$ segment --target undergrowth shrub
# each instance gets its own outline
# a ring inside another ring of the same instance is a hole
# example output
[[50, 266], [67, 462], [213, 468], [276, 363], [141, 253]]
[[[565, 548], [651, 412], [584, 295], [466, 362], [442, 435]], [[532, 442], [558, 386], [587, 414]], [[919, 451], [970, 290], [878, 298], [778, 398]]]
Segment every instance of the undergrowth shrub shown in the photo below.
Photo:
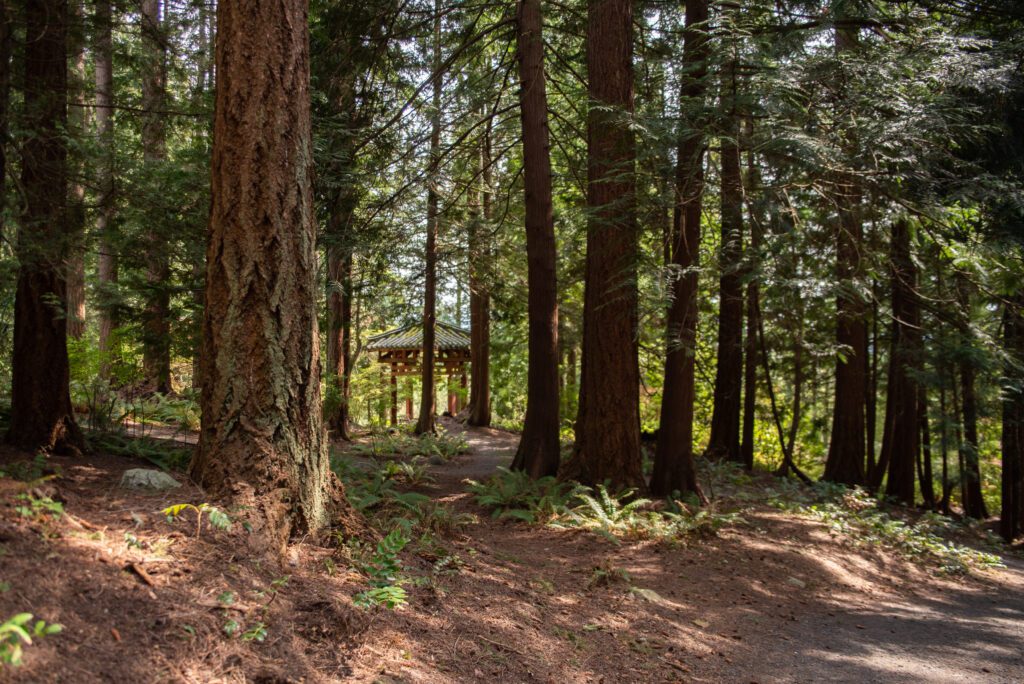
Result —
[[[998, 555], [960, 544], [945, 537], [966, 532], [977, 532], [967, 525], [933, 512], [925, 513], [915, 521], [909, 522], [892, 514], [880, 500], [861, 488], [850, 489], [838, 484], [821, 482], [809, 487], [781, 479], [769, 499], [769, 505], [789, 512], [814, 518], [826, 524], [832, 534], [845, 536], [857, 544], [884, 546], [897, 552], [909, 559], [936, 565], [942, 574], [965, 574], [973, 569], [1005, 567]], [[986, 542], [996, 547], [997, 541], [990, 537]]]
[[499, 466], [497, 474], [481, 483], [471, 479], [466, 481], [468, 491], [475, 495], [476, 502], [481, 506], [492, 509], [492, 517], [497, 519], [510, 518], [521, 520], [530, 523], [545, 523], [568, 512], [568, 506], [575, 490], [573, 486], [560, 482], [553, 477], [532, 478], [522, 471], [515, 471]]
[[386, 457], [412, 458], [416, 457], [431, 458], [445, 462], [468, 450], [468, 444], [462, 434], [449, 432], [438, 426], [437, 434], [414, 435], [404, 430], [375, 431], [368, 437], [370, 441], [353, 445], [350, 450], [352, 454], [376, 459]]
[[187, 467], [192, 455], [192, 449], [178, 445], [168, 441], [142, 437], [131, 437], [120, 431], [87, 433], [87, 439], [92, 449], [116, 455], [146, 460], [164, 470], [183, 470]]
[[692, 536], [712, 534], [725, 526], [742, 522], [738, 514], [718, 512], [712, 509], [693, 510], [672, 498], [664, 504], [637, 497], [632, 489], [613, 495], [602, 484], [593, 490], [578, 484], [563, 483], [550, 476], [534, 480], [523, 472], [499, 468], [498, 474], [482, 482], [467, 479], [467, 488], [479, 505], [491, 509], [493, 518], [510, 518], [533, 524], [545, 524], [558, 528], [574, 528], [592, 531], [617, 543], [619, 539], [652, 539], [669, 542]]

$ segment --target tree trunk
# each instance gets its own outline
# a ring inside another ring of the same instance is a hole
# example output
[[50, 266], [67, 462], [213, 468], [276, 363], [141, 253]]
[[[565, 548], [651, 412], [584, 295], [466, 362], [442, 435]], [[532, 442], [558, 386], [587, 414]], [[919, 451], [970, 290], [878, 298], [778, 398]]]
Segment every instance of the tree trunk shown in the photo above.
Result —
[[558, 307], [555, 234], [554, 230], [543, 50], [541, 0], [521, 0], [519, 7], [518, 54], [521, 83], [520, 104], [522, 126], [528, 281], [529, 352], [527, 410], [522, 436], [512, 465], [513, 469], [524, 471], [534, 478], [556, 475], [560, 457], [559, 430], [558, 349]]
[[[851, 485], [863, 484], [865, 475], [866, 429], [867, 328], [865, 322], [865, 304], [857, 292], [857, 283], [863, 278], [862, 250], [863, 236], [860, 213], [861, 196], [855, 178], [840, 173], [835, 186], [838, 213], [836, 273], [840, 290], [837, 299], [837, 323], [836, 342], [840, 350], [835, 369], [835, 394], [831, 435], [824, 475], [825, 480]], [[857, 44], [856, 29], [838, 29], [836, 33], [836, 48], [838, 52], [853, 50]]]
[[869, 362], [866, 380], [865, 398], [866, 404], [866, 462], [865, 473], [869, 474], [874, 472], [877, 466], [876, 460], [877, 404], [879, 361], [879, 336], [878, 332], [879, 316], [879, 297], [877, 280], [872, 279], [871, 323], [869, 333]]
[[574, 453], [563, 474], [590, 486], [609, 481], [613, 489], [644, 488], [639, 433], [639, 375], [637, 333], [638, 320], [637, 279], [638, 236], [635, 201], [635, 140], [628, 120], [633, 110], [632, 36], [633, 0], [597, 0], [588, 4], [587, 67], [591, 106], [588, 115], [588, 216], [581, 384]]
[[[802, 390], [804, 378], [803, 355], [803, 324], [801, 308], [798, 334], [794, 337], [793, 350], [793, 364], [794, 368], [791, 422], [784, 453], [789, 454], [791, 458], [794, 452], [797, 437], [802, 416]], [[782, 472], [783, 477], [789, 472]]]
[[921, 353], [920, 310], [917, 298], [917, 272], [911, 255], [909, 227], [905, 219], [897, 219], [892, 227], [890, 262], [891, 267], [892, 323], [885, 417], [882, 445], [876, 469], [870, 475], [870, 485], [873, 490], [879, 489], [887, 471], [886, 494], [908, 504], [913, 504], [915, 495], [915, 464], [920, 446], [920, 424], [918, 412], [919, 391], [916, 379]]
[[437, 257], [436, 246], [439, 225], [438, 194], [440, 153], [442, 72], [441, 74], [441, 27], [440, 0], [435, 0], [432, 95], [430, 157], [427, 179], [428, 186], [424, 292], [422, 370], [422, 388], [420, 412], [415, 431], [418, 435], [434, 432], [435, 392], [434, 362], [435, 354], [436, 296], [436, 265]]
[[[675, 492], [699, 492], [693, 455], [693, 428], [695, 389], [695, 354], [697, 319], [698, 265], [704, 178], [704, 154], [705, 142], [700, 125], [689, 125], [693, 131], [680, 141], [677, 157], [672, 237], [672, 262], [676, 270], [667, 322], [667, 341], [663, 391], [658, 438], [650, 486], [652, 493], [666, 495]], [[687, 0], [684, 37], [683, 60], [687, 67], [680, 94], [682, 103], [698, 111], [703, 107], [706, 88], [704, 83], [709, 52], [705, 23], [708, 17], [707, 0]]]
[[940, 386], [940, 420], [941, 475], [941, 498], [938, 509], [945, 515], [950, 515], [950, 499], [952, 488], [949, 476], [949, 465], [948, 461], [949, 451], [948, 437], [949, 421], [947, 410], [945, 384]]
[[758, 309], [759, 289], [756, 282], [750, 282], [747, 288], [747, 319], [745, 343], [744, 394], [742, 438], [741, 447], [741, 461], [748, 470], [753, 469], [754, 461], [755, 418], [757, 387], [757, 326], [756, 313]]
[[[328, 382], [334, 383], [334, 390], [340, 396], [333, 414], [325, 417], [329, 427], [337, 438], [348, 440], [348, 396], [347, 391], [349, 368], [348, 350], [350, 346], [349, 336], [351, 320], [352, 255], [343, 253], [342, 245], [332, 245], [327, 248], [328, 276], [329, 286], [327, 308], [327, 374]], [[328, 223], [347, 220], [347, 215], [332, 213]], [[335, 226], [331, 233], [335, 238], [345, 235], [345, 229]]]
[[109, 382], [111, 378], [112, 356], [112, 334], [117, 325], [115, 289], [118, 277], [118, 263], [113, 231], [114, 203], [114, 181], [113, 177], [114, 153], [112, 30], [111, 0], [97, 0], [94, 23], [95, 119], [100, 157], [97, 163], [98, 212], [96, 222], [96, 231], [99, 238], [99, 252], [97, 260], [99, 291], [97, 306], [99, 317], [98, 346], [100, 358], [100, 378]]
[[[84, 140], [88, 123], [85, 95], [86, 72], [85, 27], [84, 9], [81, 0], [70, 0], [69, 56], [71, 63], [71, 72], [69, 76], [69, 97], [74, 102], [68, 113], [68, 136], [74, 140]], [[66, 263], [67, 303], [66, 313], [68, 335], [78, 341], [85, 333], [86, 315], [84, 243], [79, 239], [70, 245]], [[69, 198], [67, 212], [70, 234], [80, 237], [84, 235], [86, 216], [85, 162], [80, 155], [74, 155], [69, 166]]]
[[489, 370], [490, 318], [489, 268], [491, 259], [490, 236], [492, 212], [491, 122], [487, 121], [483, 132], [480, 147], [480, 169], [481, 183], [479, 220], [472, 223], [469, 241], [471, 258], [469, 275], [470, 281], [471, 372], [470, 400], [467, 421], [469, 425], [484, 427], [489, 426], [491, 421]]
[[918, 417], [920, 429], [920, 452], [921, 463], [918, 474], [922, 496], [925, 504], [929, 510], [934, 510], [936, 506], [934, 487], [932, 461], [931, 434], [928, 412], [928, 404], [927, 387], [922, 383], [918, 383]]
[[67, 36], [68, 8], [66, 0], [29, 0], [25, 5], [26, 31], [31, 38], [24, 47], [24, 133], [21, 185], [24, 207], [17, 243], [19, 266], [16, 291], [12, 365], [11, 422], [6, 437], [9, 444], [31, 451], [40, 449], [76, 453], [84, 444], [74, 419], [70, 399], [67, 347], [66, 290], [64, 267], [70, 243], [77, 237], [69, 234], [66, 216], [67, 186], [66, 159]]
[[[166, 241], [158, 229], [153, 228], [147, 237], [146, 254], [146, 290], [143, 332], [143, 364], [147, 379], [156, 392], [167, 393], [171, 391], [169, 309], [169, 264]], [[142, 127], [143, 160], [149, 168], [150, 178], [166, 157], [166, 134], [163, 110], [166, 98], [166, 37], [162, 25], [161, 0], [141, 0], [141, 27], [143, 50], [142, 107], [144, 111]]]
[[1011, 542], [1024, 532], [1024, 314], [1024, 296], [1017, 294], [1004, 305], [1004, 349], [1008, 356], [1005, 368], [1005, 378], [1002, 420], [1002, 465], [1000, 533], [1006, 542]]
[[203, 347], [202, 426], [199, 445], [189, 473], [210, 494], [247, 506], [246, 516], [256, 529], [255, 543], [280, 552], [291, 536], [321, 531], [345, 511], [340, 485], [331, 473], [321, 413], [319, 344], [317, 335], [316, 222], [313, 208], [307, 4], [254, 0], [218, 3], [217, 74], [210, 225], [208, 234]]
[[725, 114], [725, 128], [721, 137], [721, 246], [719, 256], [720, 271], [717, 358], [712, 419], [707, 454], [711, 458], [742, 462], [743, 458], [740, 449], [740, 423], [743, 370], [743, 299], [741, 279], [743, 216], [743, 193], [739, 147], [740, 121], [737, 111], [737, 55], [733, 55], [724, 69], [720, 101]]
[[9, 125], [10, 99], [12, 31], [14, 22], [13, 9], [8, 6], [6, 0], [0, 0], [0, 233], [5, 226], [7, 162], [6, 152], [10, 126]]
[[[962, 401], [963, 439], [961, 446], [963, 489], [963, 505], [965, 515], [978, 519], [986, 519], [988, 515], [982, 492], [982, 488], [978, 449], [979, 445], [977, 426], [977, 402], [975, 386], [976, 371], [972, 358], [961, 358], [959, 365], [961, 396]], [[970, 287], [965, 275], [958, 271], [956, 275], [956, 289], [961, 311], [961, 331], [965, 345], [973, 345], [974, 341], [968, 325], [970, 318]]]

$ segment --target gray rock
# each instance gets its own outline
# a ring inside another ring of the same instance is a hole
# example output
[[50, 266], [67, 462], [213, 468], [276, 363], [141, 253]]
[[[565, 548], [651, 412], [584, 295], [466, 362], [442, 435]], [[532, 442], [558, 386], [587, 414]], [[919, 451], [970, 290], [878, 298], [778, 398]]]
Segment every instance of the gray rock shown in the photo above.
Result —
[[180, 487], [180, 483], [171, 476], [161, 470], [136, 468], [125, 471], [120, 482], [120, 487], [128, 489], [166, 490]]

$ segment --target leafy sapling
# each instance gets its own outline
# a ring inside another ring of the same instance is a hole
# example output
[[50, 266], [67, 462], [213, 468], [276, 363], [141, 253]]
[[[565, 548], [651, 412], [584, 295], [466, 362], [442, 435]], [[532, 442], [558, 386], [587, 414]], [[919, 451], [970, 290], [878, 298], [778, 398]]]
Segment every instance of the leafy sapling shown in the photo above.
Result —
[[206, 503], [202, 503], [197, 506], [189, 503], [181, 503], [165, 508], [162, 512], [166, 517], [169, 522], [173, 522], [186, 510], [192, 510], [196, 512], [196, 539], [200, 537], [203, 513], [206, 513], [210, 524], [217, 529], [226, 530], [231, 527], [232, 522], [229, 516], [218, 508]]
[[43, 620], [38, 620], [32, 625], [33, 614], [29, 613], [22, 613], [12, 616], [0, 625], [0, 665], [9, 665], [18, 666], [22, 664], [23, 646], [32, 645], [32, 637], [39, 638], [45, 636], [54, 635], [62, 631], [63, 626], [59, 624], [48, 624]]

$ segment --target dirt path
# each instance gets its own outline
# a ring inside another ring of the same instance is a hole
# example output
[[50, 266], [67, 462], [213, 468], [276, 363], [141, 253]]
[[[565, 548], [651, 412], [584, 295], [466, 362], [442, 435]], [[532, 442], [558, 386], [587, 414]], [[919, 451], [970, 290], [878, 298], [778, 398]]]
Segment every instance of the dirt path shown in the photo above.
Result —
[[[390, 675], [393, 681], [444, 681], [500, 678], [505, 681], [862, 682], [1024, 682], [1024, 567], [1011, 558], [1009, 569], [960, 580], [940, 578], [878, 548], [859, 548], [829, 535], [821, 523], [765, 510], [748, 515], [750, 525], [724, 531], [718, 538], [673, 550], [650, 544], [614, 545], [593, 536], [488, 520], [468, 528], [462, 543], [468, 570], [447, 583], [443, 600], [426, 614], [416, 607], [404, 614], [386, 638], [402, 640], [406, 661], [373, 673]], [[511, 461], [518, 437], [498, 430], [466, 430], [471, 453], [433, 470], [437, 479], [430, 492], [463, 510], [480, 512], [464, 492], [464, 478], [483, 479]], [[629, 581], [593, 586], [599, 569], [628, 571]], [[644, 600], [638, 590], [653, 590], [655, 602]]]
[[[363, 611], [353, 606], [352, 597], [367, 588], [365, 575], [354, 570], [358, 544], [337, 548], [298, 543], [280, 563], [249, 551], [244, 526], [196, 532], [193, 515], [172, 525], [160, 511], [172, 503], [205, 501], [205, 495], [176, 474], [183, 487], [159, 495], [117, 488], [123, 470], [150, 464], [103, 454], [49, 459], [61, 475], [31, 494], [63, 502], [64, 515], [26, 510], [25, 484], [0, 477], [0, 618], [24, 611], [65, 626], [64, 632], [31, 645], [22, 668], [0, 671], [0, 680], [20, 682], [429, 682], [833, 682], [1024, 682], [1024, 566], [1009, 559], [1010, 568], [952, 580], [876, 546], [857, 546], [818, 522], [747, 502], [746, 523], [676, 547], [650, 542], [618, 544], [590, 533], [493, 520], [465, 491], [465, 478], [481, 480], [511, 461], [518, 437], [501, 431], [472, 429], [465, 433], [472, 452], [431, 468], [436, 480], [423, 490], [456, 514], [477, 515], [478, 523], [415, 538], [402, 557], [410, 603], [400, 610]], [[753, 483], [746, 492], [757, 502], [765, 496], [767, 481]], [[25, 457], [0, 446], [0, 462]]]

